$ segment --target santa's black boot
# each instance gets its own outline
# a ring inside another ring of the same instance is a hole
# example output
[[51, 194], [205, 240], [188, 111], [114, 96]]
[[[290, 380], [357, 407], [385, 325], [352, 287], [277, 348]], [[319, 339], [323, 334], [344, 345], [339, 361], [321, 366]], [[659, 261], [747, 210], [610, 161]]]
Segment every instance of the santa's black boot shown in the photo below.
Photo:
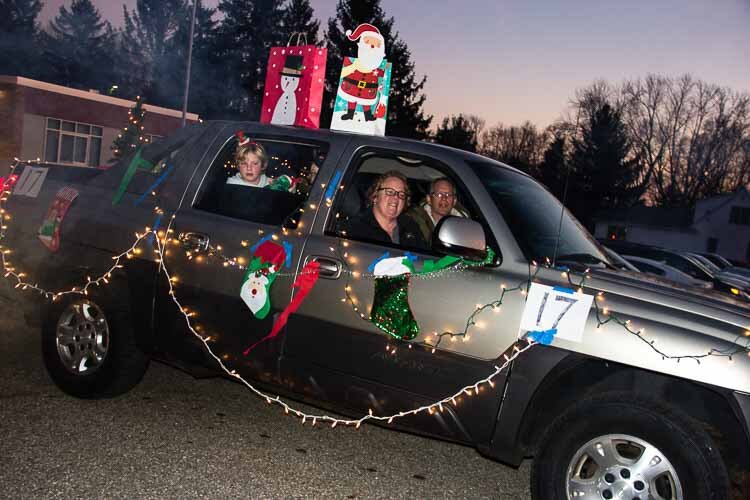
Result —
[[354, 109], [348, 109], [346, 113], [345, 114], [341, 116], [341, 120], [349, 120], [353, 119], [355, 111]]
[[364, 116], [366, 121], [373, 121], [377, 119], [373, 114], [371, 109], [368, 109], [364, 110]]

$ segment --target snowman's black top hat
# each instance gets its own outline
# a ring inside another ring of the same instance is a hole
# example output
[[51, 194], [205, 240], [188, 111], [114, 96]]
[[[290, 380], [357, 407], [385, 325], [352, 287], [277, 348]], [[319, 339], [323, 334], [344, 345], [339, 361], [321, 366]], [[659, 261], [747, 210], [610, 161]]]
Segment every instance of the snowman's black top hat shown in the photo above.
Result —
[[304, 68], [303, 61], [303, 56], [297, 55], [286, 55], [285, 60], [284, 67], [281, 73], [282, 76], [291, 76], [300, 77]]

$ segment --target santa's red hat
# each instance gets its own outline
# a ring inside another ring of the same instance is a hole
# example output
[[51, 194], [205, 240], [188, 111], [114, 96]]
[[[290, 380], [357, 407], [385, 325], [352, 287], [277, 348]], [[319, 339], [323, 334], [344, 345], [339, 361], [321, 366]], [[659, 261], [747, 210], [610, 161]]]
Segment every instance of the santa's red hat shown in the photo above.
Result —
[[384, 39], [380, 32], [378, 28], [368, 23], [361, 23], [352, 33], [352, 30], [347, 30], [345, 33], [348, 39], [353, 42], [358, 40], [363, 35], [373, 36], [380, 39], [384, 43]]
[[248, 144], [251, 142], [249, 138], [245, 136], [243, 131], [237, 131], [235, 134], [238, 140], [238, 144], [240, 147]]
[[259, 257], [263, 264], [269, 263], [273, 265], [277, 271], [284, 263], [287, 257], [287, 253], [285, 247], [282, 245], [273, 241], [267, 240], [260, 243], [253, 253], [253, 257]]

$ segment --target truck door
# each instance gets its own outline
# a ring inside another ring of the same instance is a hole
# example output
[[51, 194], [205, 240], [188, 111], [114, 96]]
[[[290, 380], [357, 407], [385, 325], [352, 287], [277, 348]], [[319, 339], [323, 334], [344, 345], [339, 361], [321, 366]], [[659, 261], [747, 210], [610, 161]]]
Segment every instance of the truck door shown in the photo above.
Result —
[[[172, 222], [164, 261], [171, 278], [174, 295], [170, 295], [166, 279], [162, 279], [162, 292], [157, 305], [158, 331], [166, 337], [165, 344], [170, 350], [188, 338], [192, 341], [194, 357], [218, 369], [218, 364], [207, 355], [206, 345], [230, 370], [264, 381], [274, 379], [279, 343], [273, 340], [263, 340], [272, 330], [277, 315], [290, 301], [292, 285], [305, 239], [316, 215], [308, 200], [320, 197], [322, 189], [316, 175], [320, 168], [340, 154], [336, 147], [316, 134], [305, 131], [274, 134], [274, 128], [250, 125], [239, 131], [228, 127], [220, 134], [194, 175]], [[236, 157], [241, 145], [267, 164], [263, 168], [265, 188], [249, 186], [238, 167], [243, 158]], [[190, 352], [180, 352], [177, 359], [190, 358]]]
[[[372, 210], [372, 198], [366, 193], [381, 174], [393, 170], [401, 172], [407, 179], [411, 195], [404, 212], [426, 203], [434, 180], [447, 177], [455, 187], [455, 205], [453, 213], [480, 221], [487, 229], [487, 242], [499, 253], [499, 247], [488, 228], [497, 221], [497, 215], [479, 183], [465, 164], [452, 159], [448, 151], [445, 156], [425, 157], [419, 144], [404, 144], [397, 147], [369, 147], [353, 142], [345, 155], [349, 165], [326, 217], [319, 217], [303, 251], [303, 261], [317, 260], [321, 267], [321, 278], [295, 315], [290, 319], [284, 353], [287, 369], [305, 382], [304, 392], [351, 409], [354, 413], [372, 411], [385, 415], [408, 410], [444, 397], [492, 373], [496, 361], [516, 340], [523, 302], [521, 296], [508, 296], [502, 308], [487, 308], [469, 325], [469, 319], [478, 307], [498, 299], [502, 287], [525, 280], [528, 267], [510, 248], [502, 263], [455, 272], [450, 271], [422, 276], [414, 274], [398, 298], [393, 298], [391, 306], [409, 310], [405, 316], [413, 316], [419, 328], [418, 336], [409, 341], [402, 341], [378, 328], [370, 321], [375, 291], [372, 264], [384, 256], [397, 257], [412, 253], [417, 271], [428, 261], [437, 261], [443, 255], [413, 248], [403, 236], [400, 244], [370, 240], [342, 232], [347, 220], [360, 213]], [[450, 411], [418, 423], [420, 429], [462, 440], [486, 438], [487, 425], [474, 426], [470, 432], [464, 429]], [[498, 407], [500, 397], [474, 398], [466, 406], [468, 414], [491, 418]], [[494, 379], [496, 391], [502, 391], [502, 375]], [[488, 207], [486, 214], [479, 210], [479, 206]], [[481, 434], [468, 437], [468, 432]]]

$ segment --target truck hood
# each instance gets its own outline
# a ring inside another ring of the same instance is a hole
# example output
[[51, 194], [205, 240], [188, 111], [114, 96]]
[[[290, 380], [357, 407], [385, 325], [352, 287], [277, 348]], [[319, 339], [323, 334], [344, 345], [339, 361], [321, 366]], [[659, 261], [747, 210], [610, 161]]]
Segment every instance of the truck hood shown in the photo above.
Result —
[[650, 301], [667, 307], [682, 309], [717, 319], [724, 320], [736, 316], [731, 322], [745, 329], [750, 323], [750, 302], [734, 298], [728, 294], [711, 289], [683, 284], [652, 275], [622, 270], [591, 269], [591, 273], [602, 283], [604, 289], [608, 288], [607, 283], [618, 284], [617, 293], [636, 298], [643, 298], [646, 294]]
[[583, 340], [578, 342], [556, 339], [554, 343], [565, 349], [728, 389], [750, 393], [750, 356], [745, 355], [750, 344], [750, 305], [721, 292], [679, 284], [654, 276], [628, 271], [591, 268], [590, 278], [585, 281], [584, 293], [604, 294], [596, 299], [599, 315], [589, 314]]

